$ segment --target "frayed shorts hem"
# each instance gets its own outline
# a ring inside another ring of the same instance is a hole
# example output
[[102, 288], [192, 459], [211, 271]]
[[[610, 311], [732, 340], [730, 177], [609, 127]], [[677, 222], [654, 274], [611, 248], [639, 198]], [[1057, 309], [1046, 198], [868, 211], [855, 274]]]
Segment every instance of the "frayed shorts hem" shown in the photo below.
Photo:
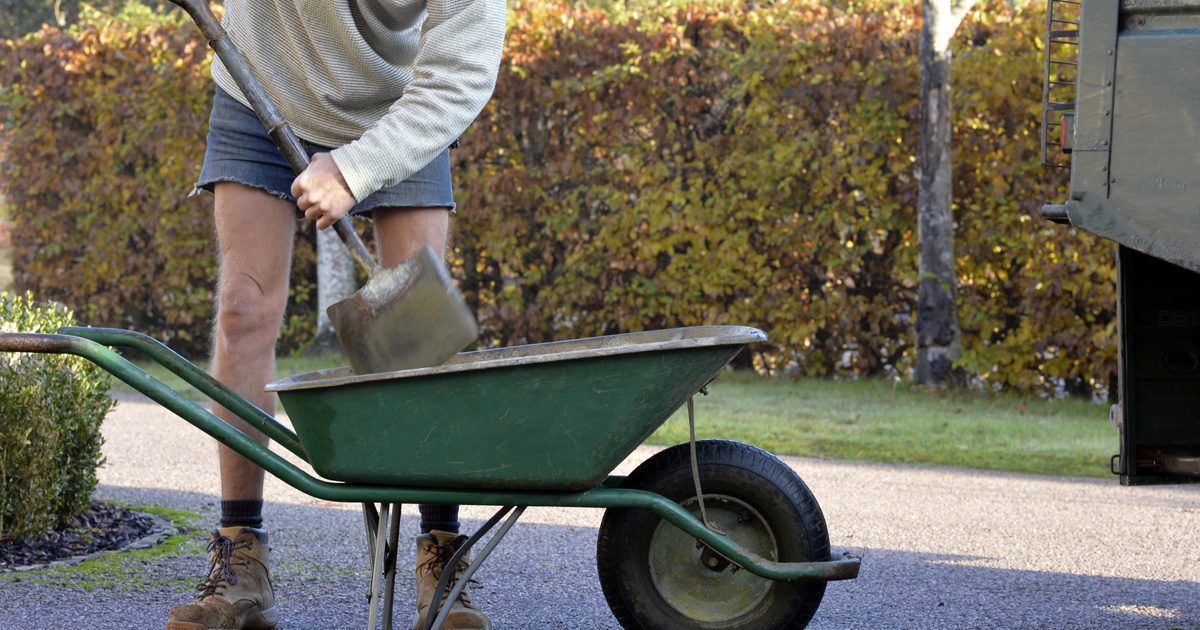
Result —
[[[192, 193], [213, 192], [217, 183], [230, 182], [241, 184], [294, 203], [295, 199], [290, 192], [295, 175], [254, 113], [218, 87], [215, 92], [203, 166]], [[375, 208], [414, 208], [441, 207], [453, 212], [455, 207], [449, 165], [449, 152], [448, 148], [422, 169], [401, 183], [376, 191], [356, 204], [350, 211], [351, 216], [368, 216]], [[304, 141], [303, 145], [310, 157], [318, 152], [329, 152], [330, 148]]]

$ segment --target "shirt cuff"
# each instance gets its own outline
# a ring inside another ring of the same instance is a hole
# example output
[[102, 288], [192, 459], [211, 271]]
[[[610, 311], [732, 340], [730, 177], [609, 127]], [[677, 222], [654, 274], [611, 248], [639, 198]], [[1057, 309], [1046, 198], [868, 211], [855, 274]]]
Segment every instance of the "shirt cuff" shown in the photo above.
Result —
[[373, 176], [368, 160], [351, 143], [332, 150], [330, 154], [342, 175], [356, 201], [360, 202], [381, 187], [378, 178]]

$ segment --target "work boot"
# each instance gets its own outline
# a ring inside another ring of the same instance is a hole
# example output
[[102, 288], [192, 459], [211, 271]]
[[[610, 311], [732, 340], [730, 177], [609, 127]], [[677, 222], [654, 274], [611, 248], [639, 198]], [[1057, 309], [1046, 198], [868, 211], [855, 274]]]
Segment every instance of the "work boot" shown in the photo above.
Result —
[[267, 532], [261, 529], [237, 526], [212, 530], [208, 548], [212, 565], [209, 574], [197, 588], [198, 596], [194, 602], [176, 607], [169, 614], [165, 630], [270, 630], [279, 622], [269, 575], [269, 553]]
[[[455, 551], [459, 549], [467, 537], [451, 532], [434, 530], [418, 537], [415, 574], [418, 594], [417, 599], [418, 617], [413, 626], [414, 630], [423, 630], [427, 619], [437, 618], [438, 606], [431, 605], [437, 584]], [[470, 599], [466, 587], [453, 604], [442, 626], [443, 630], [491, 630], [492, 625], [489, 619]], [[465, 554], [453, 569], [454, 573], [441, 597], [442, 603], [469, 564]]]

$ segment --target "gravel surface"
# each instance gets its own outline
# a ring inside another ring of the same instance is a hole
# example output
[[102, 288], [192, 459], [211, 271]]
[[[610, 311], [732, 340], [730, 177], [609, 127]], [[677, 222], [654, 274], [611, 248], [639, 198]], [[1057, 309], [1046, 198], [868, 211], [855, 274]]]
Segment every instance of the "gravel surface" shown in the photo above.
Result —
[[[785, 458], [809, 484], [822, 506], [835, 548], [865, 554], [859, 579], [832, 583], [810, 628], [847, 630], [1012, 628], [1153, 629], [1200, 628], [1200, 486], [1123, 488], [1115, 480], [1084, 480], [922, 467], [908, 467]], [[161, 628], [167, 609], [190, 598], [190, 589], [206, 569], [201, 547], [217, 514], [216, 448], [209, 438], [156, 405], [127, 397], [105, 423], [107, 467], [101, 469], [98, 498], [188, 510], [202, 514], [186, 553], [126, 562], [135, 577], [124, 576], [96, 590], [86, 590], [70, 569], [36, 570], [0, 583], [0, 629], [82, 628], [91, 629]], [[601, 510], [531, 508], [479, 573], [473, 596], [491, 615], [497, 628], [616, 628], [595, 576], [594, 546]], [[359, 507], [316, 500], [268, 477], [265, 516], [272, 538], [273, 576], [283, 612], [282, 630], [365, 627], [366, 552]], [[398, 628], [407, 628], [414, 588], [403, 578], [397, 596]], [[416, 536], [416, 507], [406, 507], [401, 540]], [[490, 516], [489, 508], [463, 508], [468, 530]], [[655, 450], [642, 447], [618, 471], [624, 473]], [[400, 567], [412, 567], [413, 546], [402, 544]]]

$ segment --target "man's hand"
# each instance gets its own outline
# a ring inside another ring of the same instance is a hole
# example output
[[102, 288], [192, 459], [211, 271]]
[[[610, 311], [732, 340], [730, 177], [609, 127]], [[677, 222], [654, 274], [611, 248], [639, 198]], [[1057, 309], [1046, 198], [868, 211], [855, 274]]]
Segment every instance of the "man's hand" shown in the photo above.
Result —
[[316, 221], [317, 229], [327, 229], [343, 216], [355, 205], [356, 201], [336, 163], [329, 153], [317, 153], [313, 157], [308, 166], [294, 181], [291, 187], [291, 193], [297, 200], [297, 205], [307, 218]]

